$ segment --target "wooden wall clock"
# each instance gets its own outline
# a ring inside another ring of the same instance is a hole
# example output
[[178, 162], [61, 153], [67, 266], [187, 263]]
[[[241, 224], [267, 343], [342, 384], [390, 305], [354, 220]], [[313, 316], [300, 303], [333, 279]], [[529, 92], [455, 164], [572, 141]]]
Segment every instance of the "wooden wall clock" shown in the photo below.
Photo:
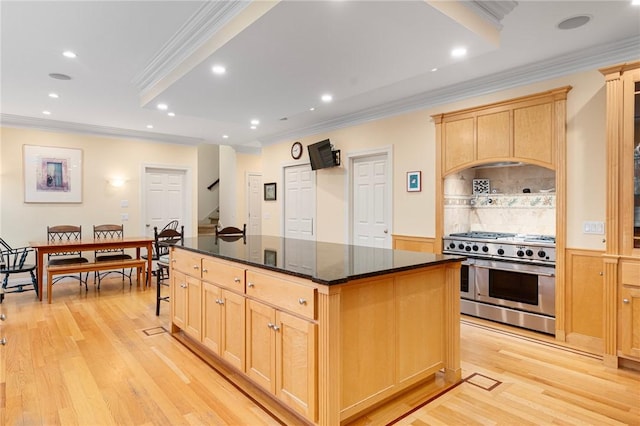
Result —
[[303, 149], [302, 150], [302, 145], [299, 141], [292, 143], [291, 150], [291, 154], [292, 158], [297, 159], [301, 158]]

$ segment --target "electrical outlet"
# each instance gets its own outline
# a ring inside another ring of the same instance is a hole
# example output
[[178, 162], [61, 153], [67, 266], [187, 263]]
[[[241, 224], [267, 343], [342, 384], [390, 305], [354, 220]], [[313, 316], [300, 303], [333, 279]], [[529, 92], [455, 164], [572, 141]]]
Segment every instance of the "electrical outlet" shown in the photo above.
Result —
[[121, 216], [121, 220], [124, 221], [128, 221], [129, 216], [128, 213], [122, 213]]
[[128, 200], [121, 200], [121, 203], [120, 204], [122, 208], [127, 208], [129, 205]]

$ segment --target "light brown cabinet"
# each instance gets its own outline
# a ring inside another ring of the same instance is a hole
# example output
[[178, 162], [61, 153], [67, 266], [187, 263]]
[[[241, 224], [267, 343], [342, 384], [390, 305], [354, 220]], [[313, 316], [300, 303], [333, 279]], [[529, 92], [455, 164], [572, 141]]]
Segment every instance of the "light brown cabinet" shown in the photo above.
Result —
[[563, 87], [554, 90], [511, 100], [433, 116], [435, 123], [442, 171], [444, 175], [483, 163], [503, 161], [520, 161], [552, 169], [556, 169], [558, 159], [556, 155], [558, 145], [564, 141], [564, 125], [559, 127], [557, 123], [564, 123], [566, 96], [571, 87]]
[[638, 297], [640, 290], [640, 61], [618, 65], [599, 70], [605, 75], [607, 98], [607, 201], [606, 252], [604, 256], [604, 281], [606, 313], [605, 320], [605, 364], [618, 367], [619, 357], [640, 363], [640, 301]]

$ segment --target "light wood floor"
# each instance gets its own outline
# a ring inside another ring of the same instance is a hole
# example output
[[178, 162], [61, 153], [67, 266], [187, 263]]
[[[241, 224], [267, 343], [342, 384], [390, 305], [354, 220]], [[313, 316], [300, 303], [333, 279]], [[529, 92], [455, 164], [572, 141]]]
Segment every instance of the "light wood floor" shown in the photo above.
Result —
[[[103, 282], [99, 292], [90, 287], [88, 294], [71, 281], [54, 287], [53, 304], [36, 302], [34, 293], [8, 294], [0, 309], [8, 318], [0, 327], [0, 335], [7, 338], [7, 345], [0, 348], [0, 406], [2, 425], [178, 425], [185, 424], [272, 425], [298, 423], [295, 419], [275, 410], [272, 414], [269, 402], [248, 397], [166, 332], [168, 325], [168, 304], [162, 304], [162, 316], [155, 317], [155, 290], [141, 291], [115, 280]], [[506, 329], [495, 331], [481, 323], [464, 320], [461, 326], [463, 382], [423, 406], [424, 398], [411, 395], [354, 421], [354, 425], [372, 424], [423, 425], [511, 425], [544, 424], [604, 425], [640, 424], [640, 373], [636, 371], [607, 369], [596, 356], [560, 347], [550, 339], [517, 336]], [[435, 394], [443, 385], [438, 377], [432, 385]]]

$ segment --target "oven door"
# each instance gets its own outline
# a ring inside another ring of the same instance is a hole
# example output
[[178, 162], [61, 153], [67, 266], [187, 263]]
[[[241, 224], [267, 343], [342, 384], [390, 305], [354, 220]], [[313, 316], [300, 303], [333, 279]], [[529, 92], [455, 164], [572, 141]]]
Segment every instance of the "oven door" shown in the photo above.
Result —
[[475, 300], [501, 306], [509, 307], [514, 309], [546, 315], [555, 316], [555, 267], [483, 260], [475, 260], [475, 276], [477, 292]]
[[474, 300], [476, 291], [475, 288], [475, 276], [474, 259], [465, 259], [461, 264], [461, 270], [460, 275], [461, 279], [460, 286], [460, 297], [464, 299], [469, 299]]

